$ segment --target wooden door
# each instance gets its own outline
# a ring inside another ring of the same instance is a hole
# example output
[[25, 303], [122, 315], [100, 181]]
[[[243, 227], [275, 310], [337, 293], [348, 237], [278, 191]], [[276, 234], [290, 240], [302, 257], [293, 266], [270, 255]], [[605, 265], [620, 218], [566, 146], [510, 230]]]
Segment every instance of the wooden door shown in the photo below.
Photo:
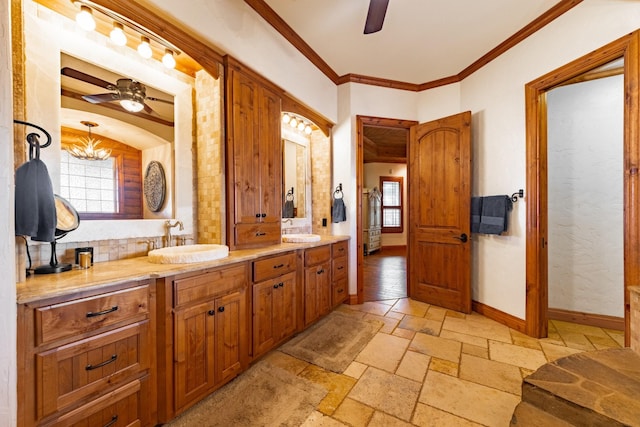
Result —
[[276, 332], [276, 328], [274, 316], [274, 294], [278, 288], [278, 281], [274, 279], [258, 283], [253, 285], [253, 297], [252, 301], [253, 313], [252, 319], [253, 327], [252, 336], [253, 334], [253, 358], [257, 357], [261, 355], [272, 348], [277, 339], [275, 336]]
[[277, 338], [280, 340], [293, 334], [296, 330], [297, 310], [296, 273], [292, 272], [280, 277], [278, 281], [278, 289], [276, 293], [276, 297], [274, 303], [274, 313], [278, 327], [278, 333]]
[[216, 299], [215, 309], [216, 321], [215, 329], [216, 355], [216, 383], [225, 382], [239, 374], [245, 364], [245, 355], [247, 352], [244, 344], [248, 338], [247, 337], [246, 315], [245, 310], [246, 306], [245, 289]]
[[175, 371], [175, 392], [176, 412], [178, 412], [188, 404], [203, 397], [214, 385], [215, 381], [214, 362], [215, 364], [214, 351], [215, 307], [214, 302], [207, 302], [184, 309], [175, 311], [174, 323], [175, 339], [174, 345], [175, 361], [174, 365]]
[[305, 269], [305, 303], [304, 324], [308, 325], [330, 310], [331, 306], [331, 294], [332, 292], [330, 278], [330, 266], [329, 261], [325, 263]]
[[470, 225], [471, 171], [471, 112], [466, 112], [431, 122], [417, 125], [410, 129], [409, 164], [409, 256], [409, 295], [414, 299], [468, 314], [471, 310], [471, 256]]

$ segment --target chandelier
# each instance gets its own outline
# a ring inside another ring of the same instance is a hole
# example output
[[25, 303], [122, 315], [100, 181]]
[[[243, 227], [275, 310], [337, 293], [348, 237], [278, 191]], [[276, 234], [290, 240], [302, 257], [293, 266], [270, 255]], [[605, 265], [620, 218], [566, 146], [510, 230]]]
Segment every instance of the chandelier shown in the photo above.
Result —
[[74, 157], [84, 160], [105, 160], [109, 158], [111, 154], [111, 149], [97, 148], [97, 146], [102, 142], [91, 137], [91, 131], [92, 127], [98, 127], [97, 123], [86, 121], [81, 121], [82, 124], [88, 127], [88, 137], [78, 138], [79, 144], [73, 145], [67, 148], [67, 151]]

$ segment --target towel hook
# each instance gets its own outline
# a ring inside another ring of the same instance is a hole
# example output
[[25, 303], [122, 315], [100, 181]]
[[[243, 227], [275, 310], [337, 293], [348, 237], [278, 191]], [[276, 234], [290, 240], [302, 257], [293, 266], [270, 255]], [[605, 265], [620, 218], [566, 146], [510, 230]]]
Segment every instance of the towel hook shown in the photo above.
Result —
[[512, 202], [517, 202], [518, 200], [518, 198], [523, 198], [524, 196], [524, 191], [523, 189], [519, 189], [519, 191], [515, 193], [512, 194], [511, 197], [510, 196]]
[[[39, 147], [41, 148], [45, 148], [51, 145], [52, 139], [50, 134], [46, 130], [41, 127], [36, 125], [29, 122], [14, 119], [13, 122], [17, 124], [20, 124], [33, 127], [39, 130], [45, 134], [47, 138], [47, 142]], [[39, 145], [38, 135], [37, 133], [29, 133], [27, 136], [27, 141], [31, 145], [33, 145], [35, 140]]]

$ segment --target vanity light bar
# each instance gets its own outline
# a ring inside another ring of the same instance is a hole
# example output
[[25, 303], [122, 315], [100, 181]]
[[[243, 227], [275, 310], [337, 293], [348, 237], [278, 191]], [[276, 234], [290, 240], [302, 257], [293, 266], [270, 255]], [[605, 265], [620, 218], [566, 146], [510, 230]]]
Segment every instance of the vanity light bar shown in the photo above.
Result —
[[293, 128], [305, 133], [305, 134], [310, 135], [313, 131], [311, 124], [307, 123], [304, 119], [292, 113], [284, 112], [281, 116], [281, 120], [283, 124], [289, 124]]
[[[92, 11], [96, 11], [104, 15], [113, 20], [113, 29], [110, 34], [110, 39], [117, 45], [126, 45], [126, 36], [123, 31], [125, 26], [140, 34], [142, 39], [146, 39], [148, 45], [152, 41], [158, 43], [166, 49], [162, 61], [167, 68], [175, 68], [175, 56], [182, 54], [175, 46], [158, 35], [125, 17], [108, 9], [89, 0], [70, 0], [74, 5], [79, 8], [85, 20], [88, 20], [87, 16], [93, 20], [95, 29], [95, 21], [92, 15]], [[87, 25], [87, 30], [91, 32]], [[171, 56], [170, 60], [167, 56]]]

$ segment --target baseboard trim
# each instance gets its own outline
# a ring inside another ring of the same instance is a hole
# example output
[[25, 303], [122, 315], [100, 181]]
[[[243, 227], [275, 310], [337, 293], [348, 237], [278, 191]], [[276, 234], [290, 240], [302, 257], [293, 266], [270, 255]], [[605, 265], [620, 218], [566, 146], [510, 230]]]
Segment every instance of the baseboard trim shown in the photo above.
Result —
[[472, 310], [486, 317], [520, 332], [525, 334], [526, 324], [525, 320], [521, 319], [497, 309], [479, 302], [477, 301], [472, 301]]
[[624, 318], [613, 316], [596, 314], [586, 313], [554, 308], [549, 308], [547, 316], [551, 320], [557, 320], [570, 322], [588, 326], [591, 326], [621, 331], [625, 331], [625, 322]]
[[381, 246], [381, 250], [388, 249], [400, 250], [402, 249], [406, 251], [407, 247], [406, 245], [384, 245], [386, 246]]
[[349, 297], [345, 302], [349, 305], [358, 305], [358, 295], [356, 295], [350, 294]]

